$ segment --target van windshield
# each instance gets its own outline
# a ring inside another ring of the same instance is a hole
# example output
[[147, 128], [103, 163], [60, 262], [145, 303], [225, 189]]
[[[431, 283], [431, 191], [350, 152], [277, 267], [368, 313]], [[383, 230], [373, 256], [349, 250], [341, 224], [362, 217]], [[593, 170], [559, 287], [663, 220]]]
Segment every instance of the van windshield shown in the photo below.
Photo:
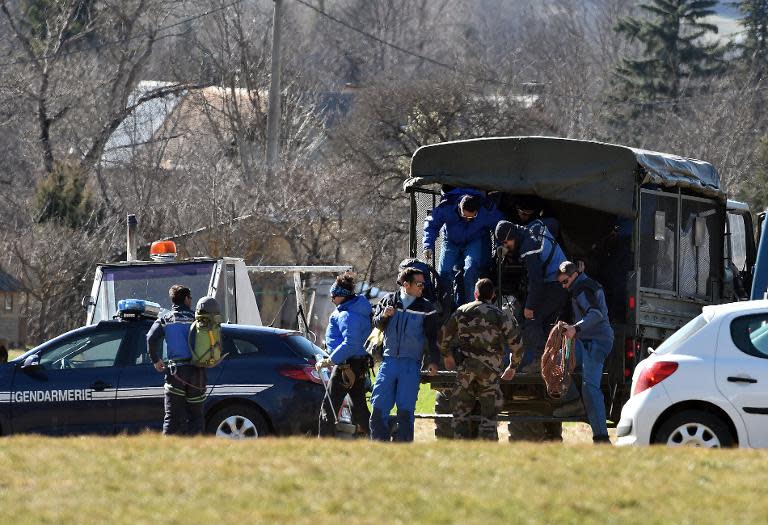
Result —
[[168, 264], [107, 267], [102, 268], [102, 276], [97, 295], [94, 315], [92, 323], [97, 323], [102, 320], [112, 319], [116, 313], [116, 305], [119, 300], [131, 298], [153, 301], [165, 307], [169, 307], [168, 289], [175, 284], [181, 284], [191, 289], [193, 302], [208, 294], [211, 281], [215, 268], [215, 261], [191, 263], [174, 263]]
[[708, 322], [704, 315], [700, 314], [678, 330], [671, 336], [664, 341], [655, 351], [655, 354], [664, 354], [668, 353], [702, 329]]

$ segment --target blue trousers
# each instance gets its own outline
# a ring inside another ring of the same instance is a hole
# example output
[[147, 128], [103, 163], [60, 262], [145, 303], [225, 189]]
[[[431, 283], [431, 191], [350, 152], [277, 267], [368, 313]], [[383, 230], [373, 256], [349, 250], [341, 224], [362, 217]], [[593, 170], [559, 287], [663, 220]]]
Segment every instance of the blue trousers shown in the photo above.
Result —
[[454, 266], [462, 267], [464, 272], [463, 303], [471, 302], [474, 298], [474, 289], [482, 268], [488, 262], [484, 252], [485, 243], [482, 236], [464, 244], [454, 243], [446, 239], [442, 245], [442, 251], [438, 271], [443, 289], [448, 290], [453, 290]]
[[521, 333], [524, 353], [519, 367], [526, 366], [534, 361], [540, 361], [551, 328], [557, 321], [568, 301], [568, 293], [558, 281], [543, 283], [542, 298], [541, 306], [534, 311], [534, 319], [524, 319]]
[[371, 396], [372, 412], [370, 422], [371, 438], [376, 440], [385, 441], [390, 441], [389, 414], [393, 407], [397, 404], [397, 411], [398, 433], [395, 440], [405, 442], [413, 442], [414, 432], [414, 412], [419, 388], [421, 363], [413, 359], [390, 357], [385, 356], [383, 362], [378, 371]]
[[[580, 362], [582, 369], [582, 397], [589, 423], [593, 433], [593, 437], [608, 437], [604, 396], [600, 387], [603, 369], [605, 361], [612, 349], [612, 341], [581, 340], [576, 338], [576, 353], [577, 367]], [[565, 398], [566, 402], [578, 400], [578, 392], [573, 382]]]

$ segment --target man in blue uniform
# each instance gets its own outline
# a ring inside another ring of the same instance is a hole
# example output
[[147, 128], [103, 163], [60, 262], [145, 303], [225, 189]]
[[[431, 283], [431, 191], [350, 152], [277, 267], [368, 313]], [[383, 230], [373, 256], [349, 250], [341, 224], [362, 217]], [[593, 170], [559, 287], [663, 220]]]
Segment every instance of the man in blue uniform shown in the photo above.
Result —
[[[579, 272], [576, 264], [566, 260], [559, 268], [558, 280], [562, 287], [570, 292], [575, 324], [566, 326], [565, 336], [571, 338], [576, 338], [577, 356], [581, 356], [583, 372], [582, 396], [595, 443], [609, 443], [604, 398], [600, 386], [604, 362], [612, 350], [614, 335], [608, 316], [608, 311], [602, 286], [584, 273]], [[576, 416], [583, 411], [575, 388], [573, 384], [565, 398], [572, 400], [555, 410], [552, 414], [559, 417]]]
[[365, 342], [371, 331], [372, 309], [366, 296], [355, 294], [355, 281], [352, 274], [346, 273], [338, 276], [330, 291], [331, 299], [336, 308], [330, 317], [325, 337], [326, 347], [330, 355], [316, 364], [316, 368], [333, 367], [330, 380], [329, 393], [323, 404], [319, 432], [319, 437], [334, 437], [336, 417], [346, 395], [350, 396], [353, 422], [363, 434], [368, 435], [370, 414], [365, 396], [365, 383], [369, 372], [368, 355], [364, 347]]
[[560, 223], [554, 218], [543, 215], [543, 203], [541, 199], [533, 195], [523, 195], [516, 198], [514, 209], [515, 223], [525, 226], [536, 235], [543, 235], [545, 228], [553, 238], [559, 239], [560, 235]]
[[496, 238], [510, 252], [517, 251], [521, 264], [525, 267], [527, 276], [527, 289], [524, 310], [524, 321], [522, 335], [524, 354], [521, 365], [527, 365], [526, 371], [535, 372], [540, 371], [540, 362], [548, 334], [567, 302], [567, 294], [557, 281], [558, 267], [566, 258], [557, 242], [548, 232], [546, 228], [540, 233], [534, 233], [523, 226], [506, 221], [500, 221], [496, 228]]
[[424, 288], [425, 278], [420, 270], [406, 267], [398, 276], [399, 291], [387, 295], [378, 305], [374, 319], [374, 325], [384, 332], [384, 358], [378, 372], [371, 397], [372, 411], [370, 422], [371, 438], [387, 442], [390, 438], [389, 417], [391, 409], [397, 404], [398, 441], [407, 442], [413, 441], [414, 431], [414, 413], [419, 387], [422, 356], [425, 347], [429, 348], [429, 374], [435, 375], [438, 369], [439, 355], [436, 342], [439, 322], [434, 306], [421, 296]]
[[[173, 305], [171, 311], [156, 320], [147, 335], [148, 351], [156, 370], [165, 374], [165, 414], [163, 428], [163, 435], [180, 434], [201, 434], [204, 429], [203, 406], [206, 390], [206, 369], [190, 365], [190, 361], [192, 356], [189, 341], [190, 328], [195, 319], [195, 315], [191, 308], [192, 301], [190, 288], [180, 285], [173, 285], [168, 292]], [[162, 359], [162, 346], [164, 338], [167, 345], [167, 366]]]
[[435, 242], [442, 230], [444, 236], [438, 271], [443, 288], [451, 291], [455, 267], [462, 269], [464, 273], [461, 301], [456, 301], [461, 304], [473, 300], [474, 288], [482, 270], [490, 261], [490, 232], [503, 216], [481, 191], [467, 188], [456, 188], [445, 193], [440, 203], [424, 221], [423, 257], [428, 261], [432, 259]]

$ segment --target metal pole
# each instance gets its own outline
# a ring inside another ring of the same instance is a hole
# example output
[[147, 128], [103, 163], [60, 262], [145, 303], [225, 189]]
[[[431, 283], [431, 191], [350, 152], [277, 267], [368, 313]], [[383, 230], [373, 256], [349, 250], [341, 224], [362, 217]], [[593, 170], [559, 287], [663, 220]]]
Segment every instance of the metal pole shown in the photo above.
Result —
[[281, 78], [280, 55], [281, 18], [282, 0], [274, 0], [271, 69], [271, 81], [269, 95], [269, 103], [267, 124], [266, 155], [268, 174], [268, 184], [278, 165], [281, 107]]
[[304, 303], [303, 289], [301, 281], [301, 276], [300, 272], [293, 272], [293, 277], [297, 304], [298, 322], [298, 328], [301, 333], [308, 334], [308, 327], [305, 325], [303, 317], [299, 314], [303, 311], [306, 316], [306, 309]]
[[136, 237], [137, 233], [137, 220], [134, 214], [129, 214], [127, 217], [127, 238], [126, 259], [128, 262], [137, 260], [137, 241]]

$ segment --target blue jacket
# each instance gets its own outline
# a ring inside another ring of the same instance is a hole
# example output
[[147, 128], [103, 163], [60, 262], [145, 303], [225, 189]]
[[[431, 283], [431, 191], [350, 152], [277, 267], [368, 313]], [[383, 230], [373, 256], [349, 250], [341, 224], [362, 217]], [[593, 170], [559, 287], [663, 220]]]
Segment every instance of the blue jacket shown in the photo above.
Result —
[[582, 273], [574, 280], [569, 289], [572, 295], [572, 305], [574, 316], [574, 325], [577, 331], [577, 337], [583, 340], [592, 340], [606, 342], [610, 348], [614, 338], [614, 333], [609, 320], [604, 291], [598, 283]]
[[194, 312], [185, 306], [173, 305], [171, 312], [164, 315], [154, 322], [147, 335], [148, 351], [153, 364], [162, 358], [162, 342], [164, 338], [167, 345], [167, 359], [177, 361], [191, 360], [191, 350], [189, 344], [189, 334], [191, 326], [195, 319]]
[[[384, 357], [407, 358], [421, 362], [424, 349], [428, 347], [430, 363], [439, 363], [439, 353], [437, 345], [437, 338], [439, 327], [439, 321], [437, 312], [431, 302], [423, 298], [418, 298], [405, 310], [403, 306], [399, 291], [387, 295], [378, 305], [374, 319], [374, 326], [384, 331]], [[387, 318], [382, 315], [386, 306], [393, 306], [395, 310], [394, 316]]]
[[363, 357], [367, 355], [363, 345], [371, 332], [372, 309], [368, 299], [361, 295], [357, 295], [338, 305], [330, 317], [325, 336], [326, 346], [330, 354], [330, 358], [336, 365], [354, 357]]
[[536, 311], [544, 300], [543, 294], [544, 282], [556, 282], [560, 264], [566, 260], [564, 253], [548, 229], [542, 226], [535, 232], [531, 232], [523, 235], [517, 239], [519, 256], [527, 271], [528, 287], [525, 307]]
[[447, 241], [462, 246], [490, 232], [503, 217], [502, 213], [488, 199], [478, 212], [477, 217], [469, 221], [461, 217], [459, 209], [459, 203], [463, 195], [475, 195], [485, 199], [484, 193], [478, 190], [466, 188], [457, 188], [446, 193], [441, 201], [427, 217], [424, 222], [424, 230], [423, 249], [433, 249], [437, 238], [444, 227], [444, 236]]

